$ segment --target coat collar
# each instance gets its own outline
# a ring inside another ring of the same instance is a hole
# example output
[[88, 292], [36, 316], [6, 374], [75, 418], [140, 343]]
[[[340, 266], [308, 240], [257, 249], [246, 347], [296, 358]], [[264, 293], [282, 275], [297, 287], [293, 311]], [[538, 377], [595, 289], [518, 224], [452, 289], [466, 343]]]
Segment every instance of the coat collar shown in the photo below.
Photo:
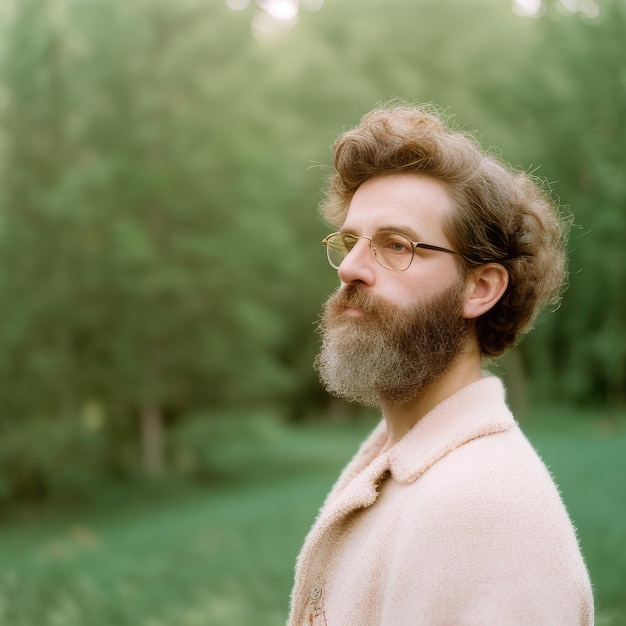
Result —
[[389, 464], [392, 475], [398, 482], [407, 484], [415, 481], [434, 464], [448, 454], [466, 443], [477, 438], [505, 431], [512, 427], [515, 423], [513, 418], [505, 403], [505, 395], [503, 386], [500, 380], [494, 376], [489, 376], [467, 386], [445, 400], [422, 418], [388, 453]]
[[505, 403], [504, 389], [500, 380], [494, 376], [489, 376], [465, 387], [439, 404], [422, 418], [399, 442], [383, 455], [378, 455], [386, 440], [386, 426], [383, 420], [372, 433], [346, 468], [327, 498], [324, 509], [328, 512], [333, 509], [339, 514], [371, 505], [376, 501], [380, 482], [391, 475], [396, 482], [406, 485], [414, 482], [438, 461], [454, 450], [474, 439], [508, 430], [516, 423]]

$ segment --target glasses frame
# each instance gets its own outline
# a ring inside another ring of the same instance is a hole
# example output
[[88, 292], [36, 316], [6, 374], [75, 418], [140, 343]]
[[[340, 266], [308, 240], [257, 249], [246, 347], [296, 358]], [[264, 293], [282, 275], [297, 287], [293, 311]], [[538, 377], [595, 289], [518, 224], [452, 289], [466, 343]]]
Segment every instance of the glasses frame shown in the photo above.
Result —
[[[358, 236], [346, 231], [336, 231], [328, 235], [322, 240], [322, 244], [326, 247], [328, 263], [335, 269], [339, 269], [340, 265], [335, 265], [331, 259], [331, 248], [328, 246], [332, 238], [338, 235], [348, 236], [352, 237], [356, 240], [354, 246], [361, 239], [367, 239], [370, 244], [370, 252], [377, 263], [383, 267], [395, 271], [404, 271], [408, 270], [412, 263], [415, 255], [416, 248], [458, 255], [471, 263], [471, 260], [461, 253], [447, 248], [422, 242], [417, 242], [412, 240], [405, 234], [392, 231], [380, 231], [393, 235], [397, 235], [403, 237], [412, 244], [412, 254], [411, 259], [406, 268], [402, 269], [393, 268], [385, 264], [377, 257], [373, 241], [373, 237], [363, 235]], [[350, 252], [349, 250], [344, 260]]]

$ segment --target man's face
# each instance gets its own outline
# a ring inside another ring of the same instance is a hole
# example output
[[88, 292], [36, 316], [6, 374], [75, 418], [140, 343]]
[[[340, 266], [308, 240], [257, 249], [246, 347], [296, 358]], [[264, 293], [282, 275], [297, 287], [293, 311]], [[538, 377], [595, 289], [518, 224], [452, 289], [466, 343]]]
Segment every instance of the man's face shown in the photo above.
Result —
[[[471, 324], [462, 315], [465, 296], [464, 285], [452, 254], [417, 249], [411, 267], [401, 272], [382, 267], [372, 256], [368, 240], [361, 238], [339, 267], [342, 285], [326, 304], [320, 327], [323, 343], [316, 365], [322, 381], [330, 392], [340, 397], [370, 405], [403, 404], [414, 398], [443, 374], [466, 346]], [[393, 230], [407, 235], [413, 240], [445, 247], [452, 247], [442, 228], [443, 219], [452, 208], [446, 187], [434, 179], [408, 174], [400, 174], [372, 179], [362, 185], [353, 198], [342, 231], [370, 237], [380, 230]]]

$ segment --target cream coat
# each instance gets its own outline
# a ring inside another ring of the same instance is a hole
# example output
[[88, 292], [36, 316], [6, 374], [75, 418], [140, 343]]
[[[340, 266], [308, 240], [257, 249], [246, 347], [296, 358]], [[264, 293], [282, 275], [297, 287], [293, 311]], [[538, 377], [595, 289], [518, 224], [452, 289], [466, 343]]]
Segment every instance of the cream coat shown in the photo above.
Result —
[[378, 455], [387, 438], [384, 421], [370, 436], [342, 474], [326, 500], [298, 558], [289, 621], [289, 626], [528, 625], [589, 625], [593, 623], [593, 601], [589, 579], [572, 526], [550, 474], [516, 424], [505, 404], [503, 387], [498, 379], [490, 376], [461, 390], [431, 411], [388, 452]]

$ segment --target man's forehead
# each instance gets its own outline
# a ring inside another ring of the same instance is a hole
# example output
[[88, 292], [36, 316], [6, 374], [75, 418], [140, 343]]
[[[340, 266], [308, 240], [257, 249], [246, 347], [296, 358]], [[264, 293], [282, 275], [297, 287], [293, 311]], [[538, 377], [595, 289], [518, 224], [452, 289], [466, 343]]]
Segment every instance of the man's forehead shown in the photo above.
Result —
[[369, 179], [363, 183], [355, 193], [349, 206], [341, 230], [349, 230], [357, 234], [372, 234], [365, 232], [355, 232], [364, 230], [375, 231], [388, 230], [402, 233], [417, 241], [431, 234], [436, 235], [443, 232], [443, 226], [451, 211], [451, 201], [446, 185], [434, 178], [419, 175], [403, 173], [383, 176]]

